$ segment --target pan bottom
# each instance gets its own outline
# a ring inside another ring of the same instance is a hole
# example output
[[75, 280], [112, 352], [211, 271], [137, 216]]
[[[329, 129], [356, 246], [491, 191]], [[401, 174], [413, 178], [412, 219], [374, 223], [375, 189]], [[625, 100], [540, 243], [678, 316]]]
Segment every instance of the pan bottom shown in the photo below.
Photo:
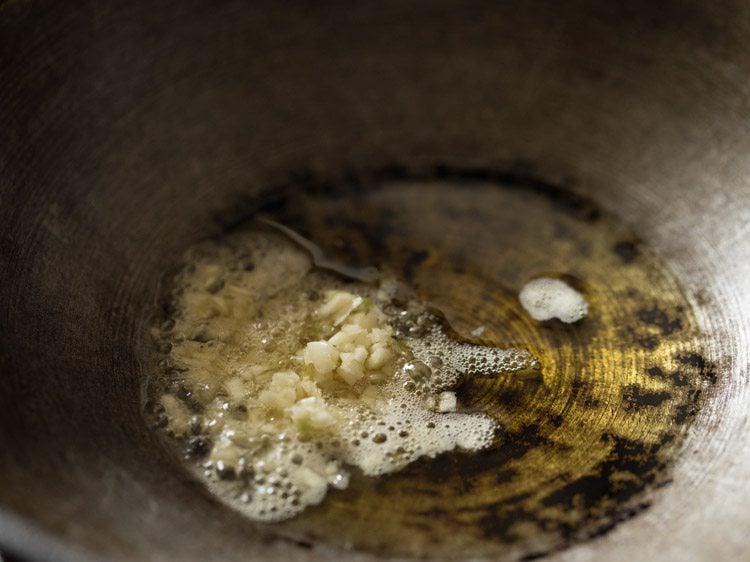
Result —
[[[528, 350], [541, 362], [542, 378], [467, 378], [456, 391], [463, 407], [487, 413], [502, 427], [494, 446], [475, 454], [447, 453], [432, 459], [421, 459], [396, 473], [375, 478], [354, 471], [348, 488], [331, 492], [321, 504], [286, 522], [258, 526], [301, 543], [316, 542], [389, 556], [460, 558], [483, 556], [536, 556], [603, 533], [648, 507], [652, 490], [669, 483], [671, 464], [680, 449], [681, 441], [715, 375], [704, 359], [704, 341], [678, 280], [626, 225], [588, 200], [538, 181], [487, 174], [448, 172], [437, 178], [390, 179], [347, 188], [324, 183], [278, 191], [253, 215], [270, 218], [297, 231], [320, 247], [331, 260], [361, 268], [372, 266], [390, 272], [413, 288], [420, 300], [441, 311], [458, 336], [492, 345]], [[561, 279], [585, 297], [589, 314], [580, 322], [534, 321], [517, 300], [526, 282], [541, 276]], [[159, 350], [153, 349], [151, 397], [164, 390], [158, 372]], [[228, 504], [242, 508], [221, 486], [216, 491]]]

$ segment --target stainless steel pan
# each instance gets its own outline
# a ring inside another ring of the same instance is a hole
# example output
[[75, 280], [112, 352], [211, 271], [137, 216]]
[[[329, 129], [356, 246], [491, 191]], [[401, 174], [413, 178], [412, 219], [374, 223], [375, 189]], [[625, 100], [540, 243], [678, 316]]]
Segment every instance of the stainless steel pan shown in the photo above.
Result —
[[[27, 0], [5, 0], [0, 9], [0, 547], [29, 560], [319, 559], [328, 556], [324, 546], [277, 541], [254, 529], [191, 481], [142, 418], [142, 368], [137, 354], [143, 320], [154, 305], [162, 274], [189, 243], [215, 233], [254, 205], [264, 190], [307, 172], [325, 175], [358, 168], [457, 166], [506, 170], [521, 161], [550, 183], [563, 184], [621, 217], [678, 277], [709, 341], [708, 360], [717, 365], [718, 383], [692, 427], [669, 484], [656, 493], [651, 508], [602, 536], [551, 555], [554, 560], [738, 560], [748, 557], [750, 518], [750, 395], [747, 388], [750, 297], [750, 6], [740, 1], [504, 3], [481, 1], [292, 2], [68, 3]], [[367, 554], [349, 553], [350, 559], [369, 559]]]

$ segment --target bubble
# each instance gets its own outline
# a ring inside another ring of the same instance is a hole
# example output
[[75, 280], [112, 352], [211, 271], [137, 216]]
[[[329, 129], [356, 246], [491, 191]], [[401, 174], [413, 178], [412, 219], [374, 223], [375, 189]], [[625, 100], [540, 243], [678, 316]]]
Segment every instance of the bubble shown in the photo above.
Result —
[[409, 377], [416, 382], [425, 382], [432, 376], [432, 370], [424, 362], [416, 360], [405, 363], [403, 367], [403, 372]]
[[440, 369], [443, 365], [443, 361], [441, 357], [437, 355], [429, 355], [427, 358], [427, 363], [431, 369]]

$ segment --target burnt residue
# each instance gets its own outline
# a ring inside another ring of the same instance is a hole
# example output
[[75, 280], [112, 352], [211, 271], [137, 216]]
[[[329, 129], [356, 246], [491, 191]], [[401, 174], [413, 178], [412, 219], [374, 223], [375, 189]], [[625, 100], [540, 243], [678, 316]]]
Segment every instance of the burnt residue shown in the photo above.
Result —
[[501, 483], [505, 483], [510, 481], [518, 475], [518, 470], [510, 468], [500, 469], [495, 475], [496, 482]]
[[504, 389], [494, 394], [493, 398], [499, 405], [510, 408], [514, 408], [518, 407], [525, 402], [527, 398], [527, 394], [520, 389]]
[[[480, 454], [468, 454], [460, 456], [446, 456], [438, 463], [433, 463], [426, 459], [420, 460], [405, 468], [400, 474], [407, 478], [417, 478], [427, 483], [442, 484], [459, 478], [463, 480], [470, 480], [486, 474], [488, 467], [493, 466], [494, 470], [505, 471], [505, 476], [510, 476], [517, 473], [515, 469], [508, 468], [507, 464], [511, 461], [520, 459], [530, 451], [539, 447], [554, 447], [555, 443], [547, 436], [544, 428], [538, 424], [530, 424], [515, 432], [502, 434], [500, 446]], [[429, 465], [429, 470], [424, 469]]]
[[672, 371], [669, 375], [673, 385], [676, 387], [681, 387], [688, 386], [690, 381], [687, 373], [682, 370], [679, 369]]
[[645, 324], [658, 328], [662, 336], [669, 336], [682, 329], [682, 320], [678, 317], [674, 318], [670, 318], [665, 311], [657, 306], [650, 307], [639, 310], [637, 314], [639, 320]]
[[[684, 316], [684, 309], [678, 306], [668, 312], [666, 307], [655, 304], [649, 306], [638, 308], [632, 323], [629, 323], [623, 327], [623, 334], [628, 334], [634, 344], [648, 351], [657, 350], [664, 342], [666, 338], [674, 338], [680, 335], [684, 328], [682, 317]], [[634, 300], [644, 298], [635, 292], [632, 297]]]
[[715, 365], [710, 364], [704, 357], [696, 353], [688, 353], [684, 354], [678, 355], [677, 360], [684, 365], [698, 368], [701, 378], [711, 384], [715, 384], [717, 381], [717, 371]]
[[626, 386], [623, 390], [622, 397], [626, 410], [639, 410], [648, 407], [654, 407], [659, 406], [673, 397], [671, 392], [667, 391], [653, 391], [645, 389], [635, 384]]
[[577, 194], [571, 189], [575, 181], [567, 178], [560, 186], [535, 175], [533, 166], [526, 162], [518, 161], [503, 169], [457, 166], [442, 164], [415, 167], [402, 163], [393, 163], [374, 168], [359, 168], [345, 167], [338, 173], [325, 174], [308, 169], [303, 169], [290, 173], [286, 178], [272, 184], [268, 189], [256, 190], [251, 193], [238, 193], [234, 204], [215, 215], [215, 220], [224, 232], [230, 232], [243, 225], [260, 213], [283, 214], [287, 203], [294, 199], [293, 194], [301, 192], [318, 196], [339, 196], [343, 193], [353, 197], [360, 197], [383, 182], [409, 180], [416, 181], [447, 180], [464, 183], [468, 187], [474, 184], [484, 182], [497, 184], [509, 189], [523, 190], [541, 195], [562, 212], [584, 222], [595, 222], [601, 218], [603, 212], [591, 200]]
[[599, 208], [588, 199], [577, 194], [570, 189], [571, 185], [563, 187], [553, 184], [533, 175], [533, 167], [527, 163], [523, 162], [511, 166], [508, 170], [502, 171], [481, 168], [441, 165], [435, 166], [432, 174], [435, 179], [442, 179], [461, 180], [473, 184], [477, 182], [487, 182], [502, 185], [512, 189], [521, 189], [538, 193], [543, 196], [559, 210], [584, 222], [595, 222], [600, 219], [602, 214]]
[[595, 397], [591, 383], [576, 376], [571, 382], [570, 389], [570, 401], [581, 404], [583, 406], [588, 409], [596, 409], [600, 407], [601, 401]]
[[[650, 507], [652, 502], [644, 501], [643, 502], [639, 502], [632, 507], [625, 508], [621, 512], [614, 514], [608, 522], [600, 525], [594, 529], [591, 533], [589, 533], [587, 538], [592, 538], [600, 537], [606, 534], [619, 524], [632, 518], [639, 514]], [[663, 482], [659, 482], [654, 484], [655, 487], [662, 487], [672, 482], [670, 480], [666, 480]]]
[[655, 350], [659, 346], [660, 342], [659, 338], [654, 335], [640, 335], [635, 338], [636, 343], [640, 346], [646, 350], [651, 351]]
[[403, 268], [404, 278], [409, 281], [413, 280], [415, 269], [429, 257], [429, 250], [420, 250], [411, 252]]
[[694, 416], [696, 412], [696, 407], [692, 404], [682, 404], [676, 408], [673, 418], [674, 423], [678, 425], [683, 425], [687, 422]]
[[487, 510], [477, 522], [479, 528], [485, 537], [507, 543], [517, 542], [524, 539], [515, 529], [519, 522], [525, 522], [538, 523], [540, 518], [537, 516], [535, 511], [522, 506], [510, 507], [501, 504], [489, 506]]
[[619, 241], [612, 246], [612, 250], [619, 258], [623, 264], [629, 264], [633, 262], [638, 258], [640, 253], [637, 242], [628, 240]]
[[[605, 461], [598, 465], [591, 474], [581, 477], [560, 488], [540, 501], [545, 507], [561, 506], [568, 510], [578, 509], [582, 506], [589, 508], [595, 506], [604, 498], [612, 499], [617, 503], [622, 503], [631, 498], [647, 484], [654, 480], [661, 462], [657, 454], [661, 444], [651, 445], [644, 442], [631, 440], [612, 434], [604, 434], [601, 439], [611, 444], [611, 450]], [[623, 479], [623, 474], [628, 477]]]
[[[651, 444], [606, 433], [601, 439], [612, 446], [606, 459], [588, 474], [571, 481], [541, 499], [544, 510], [530, 510], [515, 505], [503, 511], [497, 506], [480, 521], [484, 532], [507, 540], [517, 538], [519, 524], [536, 526], [542, 531], [559, 533], [566, 541], [558, 549], [573, 541], [584, 537], [591, 538], [606, 534], [619, 523], [633, 517], [650, 506], [648, 501], [634, 501], [647, 485], [665, 485], [670, 479], [661, 477], [665, 462], [659, 450], [668, 442], [663, 440], [655, 444]], [[605, 522], [596, 523], [596, 513], [605, 506], [617, 506]], [[550, 553], [550, 551], [537, 551], [523, 559], [535, 559]], [[556, 511], [565, 515], [558, 517], [550, 514]]]
[[666, 375], [664, 371], [661, 367], [655, 366], [647, 369], [646, 371], [649, 376], [655, 379], [662, 380], [666, 380]]
[[683, 387], [688, 385], [690, 381], [689, 376], [684, 369], [677, 369], [670, 372], [665, 371], [662, 367], [655, 366], [647, 369], [646, 372], [648, 376], [656, 380], [670, 382], [676, 387]]

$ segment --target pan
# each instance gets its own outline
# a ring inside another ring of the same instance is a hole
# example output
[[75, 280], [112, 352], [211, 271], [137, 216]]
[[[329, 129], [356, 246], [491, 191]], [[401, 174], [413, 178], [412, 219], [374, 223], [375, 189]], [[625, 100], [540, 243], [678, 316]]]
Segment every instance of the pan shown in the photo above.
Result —
[[[0, 548], [21, 560], [276, 560], [442, 558], [585, 560], [679, 560], [742, 559], [747, 549], [750, 451], [747, 379], [750, 306], [747, 81], [750, 71], [750, 12], [743, 2], [594, 2], [506, 4], [478, 1], [321, 2], [56, 3], [39, 0], [0, 1], [0, 369]], [[287, 523], [258, 525], [210, 490], [184, 463], [178, 444], [153, 426], [148, 407], [153, 370], [148, 328], [187, 249], [207, 239], [221, 240], [251, 225], [259, 215], [281, 222], [342, 260], [391, 268], [427, 301], [437, 305], [460, 335], [525, 345], [543, 358], [545, 384], [499, 381], [494, 387], [463, 388], [464, 396], [502, 418], [504, 444], [489, 454], [437, 457], [384, 481], [366, 481]], [[559, 275], [590, 298], [590, 315], [578, 328], [532, 322], [516, 300], [524, 281], [541, 274]]]

